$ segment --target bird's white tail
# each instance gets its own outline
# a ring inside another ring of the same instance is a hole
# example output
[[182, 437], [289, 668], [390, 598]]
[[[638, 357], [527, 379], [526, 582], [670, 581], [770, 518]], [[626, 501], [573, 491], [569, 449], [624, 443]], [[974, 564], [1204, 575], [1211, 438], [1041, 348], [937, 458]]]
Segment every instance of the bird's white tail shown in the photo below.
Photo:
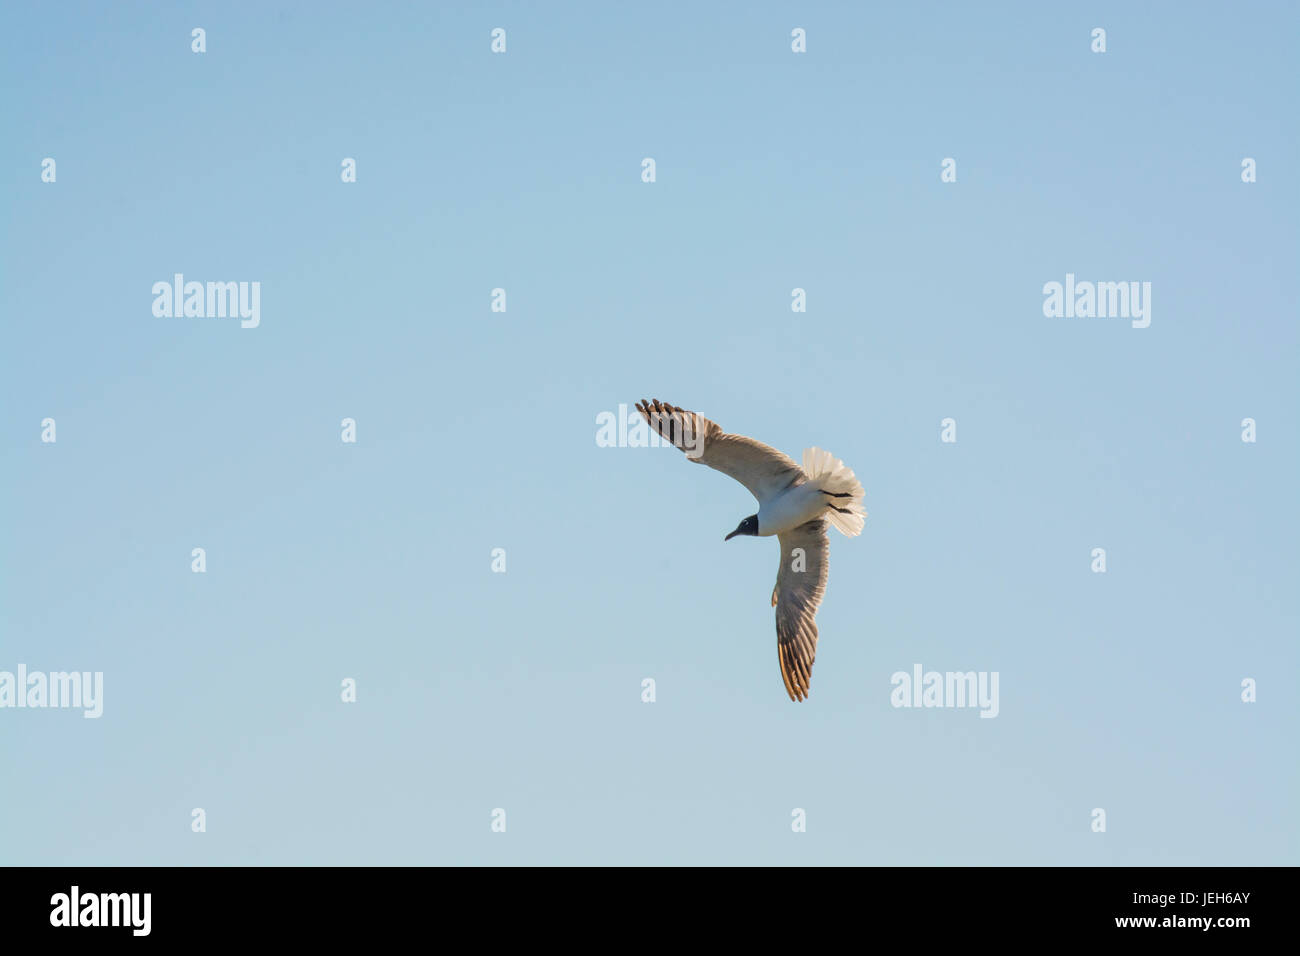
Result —
[[827, 451], [815, 447], [804, 450], [802, 468], [810, 483], [827, 494], [827, 502], [830, 507], [827, 516], [831, 524], [846, 536], [856, 536], [862, 531], [867, 514], [863, 504], [864, 490], [853, 471]]

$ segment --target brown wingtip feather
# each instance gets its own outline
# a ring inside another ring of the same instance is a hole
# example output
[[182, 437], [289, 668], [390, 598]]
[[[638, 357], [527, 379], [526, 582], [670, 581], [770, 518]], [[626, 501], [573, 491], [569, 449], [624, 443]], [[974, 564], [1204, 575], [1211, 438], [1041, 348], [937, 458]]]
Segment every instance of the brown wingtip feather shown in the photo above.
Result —
[[783, 681], [788, 695], [792, 701], [801, 702], [809, 696], [810, 675], [799, 666], [800, 662], [791, 645], [784, 645], [778, 644], [778, 650], [779, 662]]

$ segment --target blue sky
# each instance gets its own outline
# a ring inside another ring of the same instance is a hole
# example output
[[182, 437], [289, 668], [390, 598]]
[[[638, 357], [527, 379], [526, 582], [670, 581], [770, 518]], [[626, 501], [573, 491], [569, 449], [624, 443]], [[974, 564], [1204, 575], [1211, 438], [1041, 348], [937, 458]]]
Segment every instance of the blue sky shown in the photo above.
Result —
[[[457, 863], [1297, 864], [1297, 354], [1294, 9], [1290, 4], [861, 5], [814, 5], [130, 5], [7, 6], [0, 15], [3, 86], [0, 440], [0, 669], [103, 671], [104, 714], [0, 708], [0, 861], [26, 864]], [[685, 406], [794, 455], [817, 444], [853, 466], [867, 491], [864, 535], [833, 539], [811, 700], [795, 706], [781, 688], [769, 598], [778, 560], [773, 540], [721, 540], [755, 505], [742, 487], [667, 450], [597, 447], [596, 416], [646, 396]], [[890, 675], [914, 666], [1000, 673], [1000, 713], [890, 707]], [[1152, 283], [1152, 323], [1044, 317], [1042, 287], [1066, 277]], [[151, 286], [180, 272], [193, 281], [260, 281], [261, 323], [153, 316]], [[489, 52], [492, 28], [507, 30], [507, 53]], [[1107, 29], [1107, 53], [1090, 52], [1092, 28]], [[792, 28], [807, 30], [807, 53], [790, 52]], [[1241, 182], [1242, 158], [1257, 160], [1258, 182]], [[791, 289], [807, 290], [807, 313], [791, 312]], [[1240, 701], [1242, 679], [1258, 681], [1258, 702]], [[357, 160], [357, 183], [340, 182], [343, 158]], [[1090, 571], [1093, 548], [1107, 549], [1107, 573]], [[207, 572], [190, 572], [192, 548], [206, 549]], [[357, 443], [340, 441], [341, 419], [357, 421]], [[957, 183], [939, 181], [944, 158], [957, 160]], [[492, 289], [507, 289], [507, 312], [490, 311]], [[207, 52], [191, 53], [192, 28], [206, 29]], [[940, 442], [942, 419], [956, 419], [958, 441]]]

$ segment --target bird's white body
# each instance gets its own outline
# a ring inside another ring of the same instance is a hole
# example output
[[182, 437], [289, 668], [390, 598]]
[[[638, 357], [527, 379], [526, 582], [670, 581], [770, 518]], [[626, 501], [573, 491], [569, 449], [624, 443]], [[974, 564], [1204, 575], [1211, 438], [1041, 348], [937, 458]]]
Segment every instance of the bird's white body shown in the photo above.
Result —
[[816, 482], [806, 482], [786, 489], [767, 501], [761, 501], [758, 513], [758, 536], [778, 535], [798, 527], [826, 513], [828, 509], [828, 499]]

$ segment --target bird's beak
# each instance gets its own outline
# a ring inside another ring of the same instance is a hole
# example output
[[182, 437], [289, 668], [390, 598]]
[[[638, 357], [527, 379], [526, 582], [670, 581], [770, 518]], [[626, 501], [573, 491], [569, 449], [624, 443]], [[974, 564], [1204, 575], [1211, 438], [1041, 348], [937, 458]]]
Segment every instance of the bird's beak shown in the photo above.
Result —
[[727, 541], [741, 533], [738, 529], [725, 536], [724, 541]]

